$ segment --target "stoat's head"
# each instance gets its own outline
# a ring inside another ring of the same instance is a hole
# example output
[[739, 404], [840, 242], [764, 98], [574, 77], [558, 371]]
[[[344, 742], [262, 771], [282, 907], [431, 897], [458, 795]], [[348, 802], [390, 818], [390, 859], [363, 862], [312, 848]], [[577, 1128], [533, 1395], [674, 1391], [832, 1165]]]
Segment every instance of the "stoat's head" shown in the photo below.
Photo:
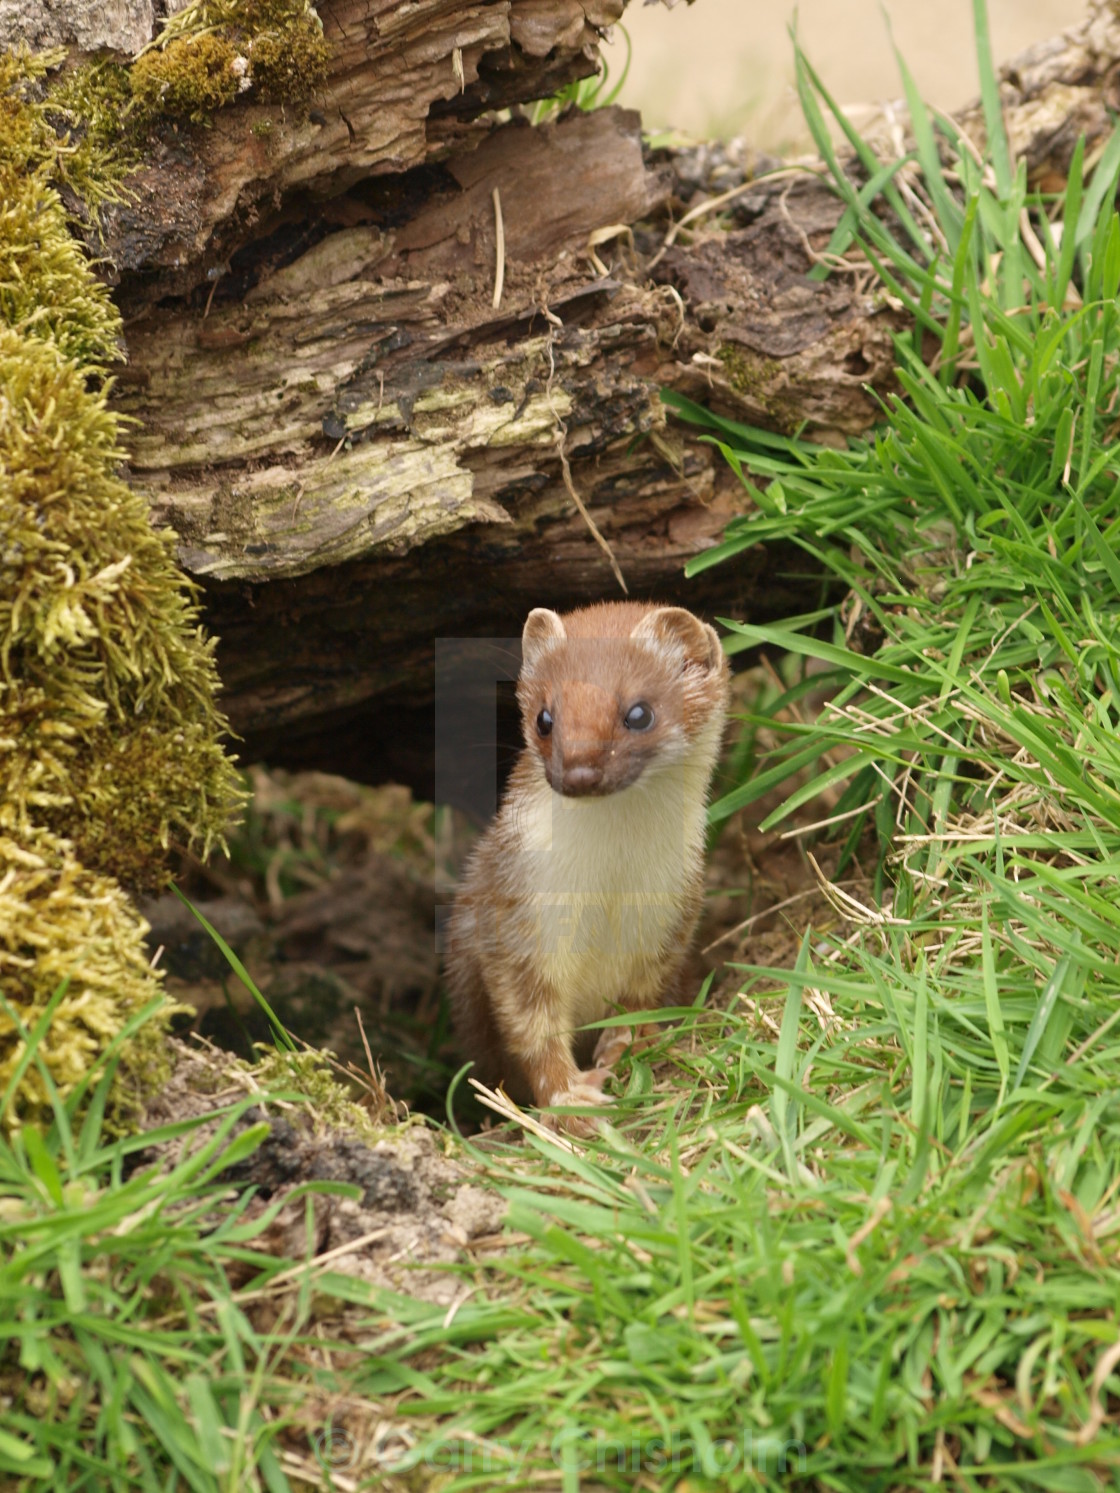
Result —
[[538, 756], [549, 785], [557, 792], [569, 797], [600, 796], [626, 789], [646, 773], [701, 756], [710, 769], [718, 749], [727, 702], [728, 666], [714, 629], [680, 607], [652, 607], [634, 603], [605, 603], [561, 616], [544, 608], [533, 609], [524, 625], [523, 660], [517, 688], [526, 745]]

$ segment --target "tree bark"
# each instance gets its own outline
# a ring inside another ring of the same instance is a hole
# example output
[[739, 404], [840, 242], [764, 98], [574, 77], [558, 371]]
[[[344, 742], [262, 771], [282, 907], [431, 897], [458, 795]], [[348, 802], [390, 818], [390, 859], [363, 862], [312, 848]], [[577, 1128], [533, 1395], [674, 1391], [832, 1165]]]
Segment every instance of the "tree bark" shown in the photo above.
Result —
[[[487, 112], [542, 95], [595, 66], [598, 30], [620, 14], [622, 0], [480, 0], [472, 7], [337, 0], [320, 8], [333, 59], [326, 95], [304, 121], [258, 104], [234, 104], [207, 131], [167, 129], [131, 200], [106, 218], [105, 241], [126, 323], [129, 363], [118, 380], [117, 405], [139, 422], [131, 441], [131, 478], [151, 495], [154, 519], [178, 532], [182, 564], [203, 584], [209, 624], [218, 635], [226, 707], [248, 758], [402, 780], [431, 792], [433, 640], [447, 635], [516, 635], [526, 610], [620, 594], [616, 566], [633, 595], [677, 599], [709, 613], [766, 619], [817, 604], [820, 584], [799, 556], [759, 554], [684, 584], [683, 561], [716, 539], [746, 497], [715, 451], [667, 422], [658, 390], [676, 388], [750, 422], [834, 441], [868, 428], [891, 381], [900, 314], [850, 276], [808, 278], [841, 208], [813, 174], [790, 174], [749, 185], [743, 163], [722, 163], [732, 222], [667, 241], [668, 223], [708, 181], [695, 156], [643, 152], [637, 116], [616, 109], [571, 113], [542, 128]], [[1060, 176], [1078, 130], [1104, 138], [1120, 21], [1102, 5], [1076, 34], [1003, 70], [1009, 121], [1036, 177]]]

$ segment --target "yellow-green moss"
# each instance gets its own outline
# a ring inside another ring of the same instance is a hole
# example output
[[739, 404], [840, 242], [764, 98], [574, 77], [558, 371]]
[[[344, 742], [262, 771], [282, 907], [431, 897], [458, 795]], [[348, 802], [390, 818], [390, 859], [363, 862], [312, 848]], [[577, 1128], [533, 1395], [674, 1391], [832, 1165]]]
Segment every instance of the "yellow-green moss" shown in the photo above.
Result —
[[[84, 867], [68, 843], [40, 828], [15, 836], [0, 828], [0, 1093], [6, 1089], [26, 1053], [26, 1037], [33, 1034], [52, 998], [65, 985], [36, 1051], [63, 1100], [68, 1096], [119, 1033], [123, 1024], [161, 994], [161, 983], [151, 969], [143, 939], [148, 928], [117, 883]], [[156, 1086], [169, 1067], [163, 1046], [163, 1022], [144, 1024], [121, 1052], [123, 1082], [115, 1086], [116, 1108]], [[37, 1061], [30, 1062], [21, 1080], [14, 1101], [0, 1118], [6, 1127], [49, 1118], [48, 1090]]]
[[27, 105], [28, 95], [52, 65], [60, 63], [64, 55], [62, 51], [33, 55], [24, 50], [18, 54], [8, 51], [0, 52], [0, 162], [19, 168], [25, 167], [28, 162], [41, 159], [55, 148], [57, 141], [39, 111]]
[[108, 364], [118, 356], [119, 319], [106, 288], [92, 278], [83, 254], [67, 230], [56, 196], [25, 168], [0, 158], [0, 323], [52, 343], [62, 356], [87, 366]]
[[[66, 185], [80, 201], [75, 216], [96, 220], [97, 205], [122, 194], [124, 173], [139, 159], [141, 134], [163, 112], [199, 120], [232, 99], [250, 74], [248, 54], [260, 42], [258, 95], [287, 87], [289, 97], [304, 102], [326, 70], [319, 20], [304, 0], [230, 0], [220, 23], [209, 23], [204, 0], [178, 15], [161, 42], [131, 68], [103, 62], [64, 67], [64, 54], [0, 53], [0, 782], [0, 1093], [20, 1076], [0, 1124], [42, 1120], [49, 1111], [40, 1061], [64, 1098], [111, 1046], [130, 1082], [116, 1085], [114, 1103], [161, 1072], [163, 1019], [150, 1022], [120, 1045], [120, 1032], [162, 989], [142, 944], [145, 927], [127, 894], [167, 882], [166, 853], [172, 838], [204, 854], [221, 836], [244, 799], [236, 770], [223, 748], [212, 645], [200, 628], [195, 593], [175, 566], [171, 538], [151, 529], [146, 501], [122, 482], [119, 422], [106, 405], [106, 378], [121, 341], [118, 314], [69, 233], [68, 215], [54, 186]], [[51, 1008], [34, 1063], [24, 1064], [26, 1039]]]
[[[200, 123], [243, 90], [259, 103], [281, 103], [298, 111], [305, 107], [326, 80], [329, 51], [318, 15], [308, 0], [196, 0], [172, 17], [152, 49], [142, 54], [133, 67], [133, 89], [139, 111], [146, 116], [158, 112], [180, 114]], [[217, 92], [211, 99], [207, 91], [212, 80]], [[204, 66], [199, 50], [204, 48], [209, 67]]]
[[42, 168], [56, 185], [66, 185], [83, 206], [78, 214], [95, 220], [101, 204], [122, 198], [121, 181], [138, 159], [137, 143], [127, 122], [132, 90], [125, 66], [100, 61], [67, 67], [65, 49], [33, 55], [24, 49], [19, 52], [0, 51], [0, 165], [24, 174]]
[[716, 355], [726, 371], [730, 383], [737, 392], [765, 406], [767, 402], [767, 393], [779, 371], [779, 365], [772, 360], [752, 354], [738, 344], [724, 343], [718, 349]]
[[[122, 482], [118, 422], [105, 403], [105, 367], [116, 355], [120, 329], [118, 314], [68, 233], [66, 210], [47, 179], [53, 130], [10, 73], [0, 75], [0, 782], [0, 1093], [20, 1064], [23, 1042], [64, 980], [70, 980], [38, 1050], [57, 1087], [65, 1095], [160, 986], [143, 951], [144, 925], [125, 892], [166, 882], [166, 850], [172, 836], [204, 852], [225, 830], [242, 799], [238, 774], [222, 748], [212, 647], [200, 631], [197, 603], [174, 562], [170, 539], [151, 529], [146, 501]], [[35, 1063], [24, 1072], [3, 1122], [42, 1117], [47, 1089]], [[122, 1070], [155, 1075], [161, 1038], [158, 1022], [131, 1037], [121, 1053]]]
[[143, 159], [145, 143], [164, 117], [205, 126], [217, 111], [242, 95], [261, 103], [282, 104], [299, 115], [326, 81], [329, 52], [318, 15], [309, 0], [194, 0], [167, 22], [159, 37], [130, 64], [97, 58], [74, 66], [64, 48], [42, 53], [0, 51], [0, 163], [45, 167], [53, 184], [66, 186], [78, 201], [75, 215], [96, 225], [101, 205], [127, 197], [126, 177]]
[[163, 49], [147, 52], [138, 58], [131, 69], [131, 88], [139, 116], [146, 119], [161, 114], [184, 117], [195, 123], [207, 123], [215, 111], [235, 98], [247, 66], [230, 42], [218, 34], [204, 33], [173, 40]]
[[139, 163], [143, 133], [131, 116], [132, 86], [127, 65], [102, 59], [67, 67], [51, 79], [42, 106], [42, 117], [56, 135], [52, 175], [55, 181], [67, 185], [94, 218], [101, 204], [125, 199], [121, 184], [126, 173]]
[[210, 644], [200, 635], [196, 608], [175, 565], [168, 537], [151, 529], [146, 504], [114, 475], [119, 458], [116, 422], [98, 393], [90, 393], [81, 367], [26, 329], [0, 328], [0, 600], [0, 771], [10, 788], [0, 824], [41, 823], [73, 842], [84, 863], [138, 888], [163, 882], [165, 853], [172, 835], [205, 851], [222, 832], [239, 800], [239, 782], [217, 739], [222, 725], [214, 707], [216, 679]]

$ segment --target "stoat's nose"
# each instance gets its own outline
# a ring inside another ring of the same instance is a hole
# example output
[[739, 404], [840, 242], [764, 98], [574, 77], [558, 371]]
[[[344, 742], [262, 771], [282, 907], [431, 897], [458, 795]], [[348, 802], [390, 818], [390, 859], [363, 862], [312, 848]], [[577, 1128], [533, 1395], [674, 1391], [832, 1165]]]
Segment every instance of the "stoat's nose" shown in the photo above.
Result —
[[601, 767], [589, 763], [564, 767], [562, 778], [562, 790], [566, 795], [577, 796], [596, 792], [602, 782], [603, 774]]

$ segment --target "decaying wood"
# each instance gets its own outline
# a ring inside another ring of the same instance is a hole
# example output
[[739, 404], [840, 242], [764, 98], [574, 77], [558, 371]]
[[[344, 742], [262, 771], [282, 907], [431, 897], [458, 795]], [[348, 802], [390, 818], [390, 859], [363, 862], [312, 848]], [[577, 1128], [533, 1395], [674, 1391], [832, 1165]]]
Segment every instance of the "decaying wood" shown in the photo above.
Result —
[[183, 293], [223, 272], [229, 256], [253, 238], [273, 202], [303, 192], [327, 199], [364, 180], [416, 170], [489, 132], [478, 116], [522, 100], [544, 97], [597, 69], [600, 31], [620, 18], [626, 0], [480, 0], [452, 6], [441, 0], [323, 0], [317, 7], [331, 52], [329, 82], [310, 113], [246, 101], [220, 112], [206, 131], [166, 132], [149, 165], [130, 180], [133, 198], [105, 215], [103, 249], [120, 272], [146, 271], [129, 285], [129, 302]]
[[[408, 551], [470, 523], [538, 523], [547, 511], [539, 497], [526, 508], [524, 494], [555, 482], [561, 426], [580, 467], [594, 457], [589, 502], [626, 471], [626, 450], [639, 435], [660, 440], [659, 460], [671, 459], [657, 387], [683, 383], [702, 396], [716, 371], [740, 391], [739, 404], [768, 423], [791, 427], [806, 417], [828, 432], [865, 429], [875, 409], [863, 385], [890, 377], [892, 316], [839, 280], [821, 288], [807, 281], [799, 229], [775, 211], [750, 229], [711, 241], [692, 254], [673, 249], [659, 266], [660, 286], [636, 284], [592, 271], [586, 243], [610, 208], [627, 222], [646, 216], [659, 199], [658, 178], [643, 166], [636, 116], [601, 112], [572, 115], [554, 128], [506, 127], [465, 159], [448, 167], [454, 188], [435, 195], [395, 236], [370, 223], [338, 230], [246, 292], [193, 319], [161, 308], [128, 328], [132, 367], [144, 374], [121, 395], [122, 408], [142, 423], [132, 442], [133, 473], [156, 497], [157, 516], [178, 529], [188, 570], [218, 580], [296, 577], [327, 563]], [[489, 299], [495, 240], [490, 192], [497, 186], [506, 205], [506, 306], [495, 314]], [[805, 194], [825, 238], [838, 213], [831, 199]], [[571, 506], [558, 492], [557, 518]]]
[[[712, 449], [667, 423], [658, 390], [673, 387], [753, 422], [834, 439], [866, 429], [890, 380], [898, 315], [854, 275], [808, 278], [840, 215], [837, 202], [813, 174], [790, 172], [751, 184], [733, 171], [732, 229], [709, 222], [667, 244], [668, 226], [690, 197], [681, 160], [644, 155], [636, 117], [617, 110], [570, 114], [545, 127], [479, 117], [481, 111], [540, 94], [593, 63], [596, 29], [619, 12], [617, 0], [506, 0], [463, 7], [337, 1], [321, 10], [336, 51], [328, 97], [306, 122], [276, 117], [264, 136], [254, 107], [234, 106], [188, 149], [168, 139], [137, 200], [109, 223], [130, 352], [117, 401], [140, 422], [131, 440], [133, 480], [151, 494], [156, 520], [176, 528], [184, 566], [203, 583], [232, 718], [248, 756], [430, 786], [433, 640], [446, 635], [514, 634], [526, 609], [618, 594], [610, 563], [572, 502], [559, 455], [635, 596], [674, 596], [715, 614], [766, 617], [816, 604], [818, 584], [795, 556], [755, 556], [685, 585], [679, 573], [687, 556], [715, 540], [745, 496]], [[1072, 41], [1005, 71], [1005, 88], [1022, 92], [1021, 136], [1035, 171], [1060, 171], [1068, 157], [1053, 101], [1075, 95], [1079, 128], [1103, 129], [1120, 22], [1100, 7]], [[502, 287], [495, 310], [496, 192], [504, 224]], [[1052, 121], [1031, 134], [1025, 122], [1032, 106]]]
[[[558, 450], [634, 594], [684, 595], [681, 567], [742, 505], [741, 491], [712, 449], [670, 433], [658, 389], [671, 384], [704, 396], [718, 374], [742, 414], [787, 429], [808, 415], [825, 431], [859, 431], [874, 415], [865, 383], [890, 379], [892, 313], [844, 282], [810, 287], [801, 235], [830, 232], [838, 210], [827, 195], [781, 190], [757, 199], [758, 222], [693, 258], [674, 248], [658, 265], [659, 283], [643, 282], [628, 238], [590, 248], [596, 228], [646, 219], [667, 196], [669, 178], [643, 161], [636, 116], [600, 110], [538, 129], [509, 124], [472, 152], [450, 158], [413, 216], [388, 231], [356, 191], [332, 206], [345, 223], [241, 292], [184, 316], [180, 306], [155, 308], [127, 328], [132, 369], [119, 401], [140, 423], [131, 445], [133, 478], [152, 494], [157, 520], [176, 527], [186, 568], [204, 580], [232, 719], [250, 755], [374, 775], [390, 768], [424, 784], [431, 759], [431, 640], [444, 634], [515, 633], [526, 610], [544, 599], [558, 606], [618, 592], [608, 559], [592, 539], [564, 484]], [[689, 588], [697, 606], [734, 615], [774, 616], [817, 603], [818, 583], [778, 576], [771, 557]], [[498, 187], [506, 224], [504, 303], [493, 307], [494, 187]]]
[[[610, 211], [643, 218], [656, 203], [655, 182], [643, 169], [636, 115], [608, 135], [599, 116], [576, 114], [553, 130], [508, 126], [461, 160], [453, 158], [418, 214], [394, 233], [379, 227], [370, 208], [347, 198], [353, 225], [331, 233], [234, 300], [217, 300], [205, 319], [159, 310], [128, 328], [131, 361], [144, 377], [121, 401], [143, 423], [132, 444], [133, 471], [158, 497], [158, 513], [183, 535], [183, 561], [193, 573], [218, 579], [298, 576], [327, 563], [414, 548], [471, 522], [510, 523], [500, 495], [535, 470], [536, 447], [553, 448], [558, 422], [596, 395], [583, 371], [592, 360], [578, 342], [561, 350], [540, 308], [578, 325], [588, 307], [625, 289], [614, 281], [597, 281], [573, 253]], [[506, 205], [506, 309], [492, 309], [495, 186]], [[619, 386], [605, 390], [606, 400], [629, 408], [646, 391], [635, 375], [620, 373]], [[566, 248], [572, 266], [549, 281], [545, 268]], [[566, 370], [549, 381], [549, 352]]]

